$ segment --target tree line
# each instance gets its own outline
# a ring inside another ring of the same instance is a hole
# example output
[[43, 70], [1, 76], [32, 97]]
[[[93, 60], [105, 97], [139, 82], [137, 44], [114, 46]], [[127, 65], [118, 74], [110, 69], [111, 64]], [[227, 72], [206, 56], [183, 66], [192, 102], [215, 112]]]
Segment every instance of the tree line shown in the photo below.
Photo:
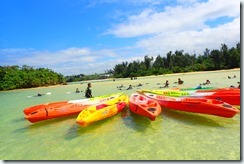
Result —
[[236, 46], [229, 49], [226, 44], [221, 44], [221, 48], [219, 49], [210, 50], [206, 48], [203, 54], [196, 56], [196, 54], [191, 55], [188, 53], [184, 53], [184, 50], [179, 51], [175, 51], [175, 54], [171, 51], [166, 54], [166, 57], [162, 57], [159, 55], [154, 59], [153, 57], [149, 57], [148, 55], [144, 56], [144, 60], [142, 61], [139, 60], [130, 62], [123, 62], [114, 66], [113, 73], [113, 77], [118, 78], [135, 77], [139, 76], [158, 75], [174, 73], [192, 72], [197, 71], [205, 71], [218, 70], [225, 69], [240, 68], [240, 56], [241, 46], [239, 42]]
[[25, 65], [21, 67], [16, 65], [12, 66], [0, 66], [0, 90], [7, 90], [24, 88], [28, 88], [46, 86], [61, 84], [65, 84], [66, 82], [64, 76], [61, 74], [59, 74], [50, 69], [44, 68], [39, 68], [35, 69], [32, 67]]
[[82, 74], [76, 75], [65, 76], [66, 82], [73, 82], [82, 81], [91, 80], [104, 79], [109, 77], [105, 76], [105, 74], [98, 74], [97, 73], [90, 75], [86, 75]]
[[113, 69], [108, 70], [103, 74], [84, 75], [84, 74], [65, 76], [50, 69], [46, 68], [39, 68], [35, 69], [32, 67], [25, 65], [21, 67], [16, 65], [12, 66], [0, 66], [0, 90], [6, 90], [37, 87], [54, 85], [61, 84], [67, 84], [67, 82], [72, 82], [79, 81], [100, 79], [111, 78], [122, 78], [142, 76], [157, 75], [176, 73], [190, 72], [199, 71], [206, 71], [237, 68], [240, 68], [240, 57], [241, 47], [239, 42], [235, 47], [230, 48], [225, 44], [221, 44], [220, 49], [210, 50], [206, 48], [203, 54], [196, 56], [196, 54], [191, 55], [188, 53], [184, 53], [183, 50], [172, 53], [171, 51], [166, 54], [166, 57], [161, 57], [159, 54], [154, 60], [154, 57], [144, 56], [144, 60], [142, 61], [139, 60], [130, 62], [123, 62], [120, 64], [115, 65]]

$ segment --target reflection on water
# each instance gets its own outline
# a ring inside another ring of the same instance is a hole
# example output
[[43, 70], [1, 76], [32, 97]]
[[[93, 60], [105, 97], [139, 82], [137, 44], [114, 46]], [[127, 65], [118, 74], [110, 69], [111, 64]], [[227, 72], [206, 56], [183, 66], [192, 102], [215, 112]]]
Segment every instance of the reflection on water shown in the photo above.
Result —
[[22, 122], [22, 121], [26, 121], [25, 118], [18, 118], [11, 120], [15, 123]]
[[[128, 107], [118, 114], [110, 118], [96, 122], [86, 127], [82, 127], [76, 123], [76, 115], [48, 120], [32, 124], [28, 121], [24, 119], [23, 109], [27, 107], [43, 103], [54, 102], [66, 100], [72, 100], [84, 98], [84, 93], [78, 94], [74, 94], [75, 89], [85, 90], [86, 84], [75, 83], [69, 85], [56, 87], [38, 88], [0, 92], [1, 105], [0, 112], [1, 124], [0, 128], [1, 132], [1, 136], [0, 159], [7, 160], [240, 160], [240, 113], [232, 118], [225, 118], [209, 115], [176, 111], [169, 109], [163, 109], [161, 114], [157, 117], [155, 121], [150, 121], [148, 118], [132, 113]], [[138, 80], [121, 79], [93, 82], [92, 89], [94, 96], [119, 92], [123, 92], [129, 96], [138, 89], [156, 89], [168, 79], [170, 82], [170, 88], [175, 86], [183, 88], [186, 87], [194, 87], [208, 79], [212, 82], [211, 87], [227, 87], [231, 85], [235, 85], [240, 79], [240, 71], [232, 71], [191, 74], [166, 75], [147, 78], [138, 77]], [[131, 84], [134, 88], [130, 90], [118, 90], [117, 86], [123, 84], [126, 88]], [[173, 83], [180, 77], [185, 83], [179, 86]], [[39, 93], [53, 93], [39, 97], [27, 97]], [[236, 79], [228, 79], [228, 76], [238, 75]], [[140, 87], [136, 87], [140, 83], [144, 85]]]
[[136, 114], [132, 112], [130, 112], [130, 116], [129, 116], [125, 119], [124, 117], [123, 120], [124, 124], [129, 128], [133, 129], [133, 130], [142, 132], [146, 130], [149, 126], [150, 127], [151, 122], [149, 118], [139, 115]]
[[[218, 116], [213, 116], [213, 118], [210, 117], [212, 116], [207, 115], [194, 113], [178, 111], [170, 109], [166, 109], [165, 107], [163, 114], [165, 117], [169, 117], [178, 121], [184, 124], [190, 124], [194, 126], [214, 126], [214, 127], [218, 126], [222, 126], [218, 119], [217, 121], [216, 118]], [[221, 118], [224, 119], [226, 118]]]

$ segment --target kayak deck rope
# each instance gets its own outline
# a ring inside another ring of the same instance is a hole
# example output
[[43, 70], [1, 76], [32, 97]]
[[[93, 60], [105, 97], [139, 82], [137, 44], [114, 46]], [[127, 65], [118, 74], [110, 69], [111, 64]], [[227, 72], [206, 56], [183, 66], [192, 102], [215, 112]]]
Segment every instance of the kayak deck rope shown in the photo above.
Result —
[[46, 108], [45, 107], [46, 115], [47, 116], [48, 116], [48, 112]]

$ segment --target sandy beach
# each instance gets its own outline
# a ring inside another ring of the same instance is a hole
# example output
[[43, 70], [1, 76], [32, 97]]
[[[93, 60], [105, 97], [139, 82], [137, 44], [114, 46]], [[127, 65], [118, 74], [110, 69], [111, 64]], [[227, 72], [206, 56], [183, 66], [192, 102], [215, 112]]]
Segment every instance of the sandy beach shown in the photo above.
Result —
[[[190, 72], [184, 73], [179, 73], [160, 75], [145, 76], [139, 77], [135, 80], [131, 80], [130, 78], [115, 78], [115, 82], [113, 78], [97, 80], [93, 80], [74, 82], [69, 83], [66, 85], [56, 85], [40, 87], [32, 88], [15, 89], [18, 91], [24, 90], [28, 90], [32, 91], [35, 96], [38, 92], [42, 93], [46, 93], [51, 91], [54, 89], [62, 88], [68, 92], [66, 93], [73, 93], [77, 87], [82, 93], [81, 93], [84, 99], [84, 93], [88, 83], [92, 83], [93, 96], [100, 96], [105, 94], [109, 94], [123, 91], [129, 95], [139, 89], [158, 89], [163, 87], [166, 80], [169, 80], [170, 83], [169, 88], [180, 87], [178, 88], [196, 87], [200, 83], [204, 83], [208, 78], [212, 83], [208, 86], [217, 87], [224, 87], [237, 86], [237, 82], [240, 82], [240, 67], [235, 69], [226, 70], [210, 71]], [[177, 79], [180, 78], [184, 81], [183, 85], [177, 85]], [[226, 77], [233, 76], [236, 75], [236, 78], [231, 80]], [[131, 90], [126, 90], [130, 84], [134, 88]], [[123, 85], [124, 87], [120, 90], [116, 87]], [[140, 87], [137, 87], [139, 83], [144, 84]], [[218, 80], [218, 83], [214, 82]], [[4, 92], [9, 92], [7, 91], [1, 91]], [[16, 90], [11, 90], [14, 91]]]

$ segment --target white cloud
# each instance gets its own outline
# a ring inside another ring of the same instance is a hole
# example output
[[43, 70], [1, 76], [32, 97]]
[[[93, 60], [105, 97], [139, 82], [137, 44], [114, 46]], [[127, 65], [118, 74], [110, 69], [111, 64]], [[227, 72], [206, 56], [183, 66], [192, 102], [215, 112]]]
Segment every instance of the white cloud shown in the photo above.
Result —
[[86, 55], [90, 54], [90, 50], [87, 48], [83, 48], [71, 47], [73, 48], [63, 49], [65, 50], [60, 50], [59, 53], [71, 56], [75, 56]]
[[88, 48], [81, 48], [73, 47], [71, 48], [64, 49], [57, 51], [47, 51], [45, 50], [41, 51], [33, 50], [29, 51], [24, 49], [4, 49], [0, 50], [0, 56], [4, 56], [4, 59], [0, 61], [0, 65], [25, 65], [32, 66], [36, 68], [43, 67], [52, 69], [65, 75], [84, 73], [82, 74], [104, 73], [107, 69], [111, 69], [113, 68], [111, 64], [105, 61], [109, 59], [112, 60], [117, 57], [117, 54], [111, 50], [107, 49], [96, 50], [92, 50]]
[[[182, 50], [191, 54], [195, 52], [197, 54], [202, 54], [205, 48], [214, 49], [218, 49], [222, 43], [224, 43], [230, 46], [235, 46], [236, 43], [240, 42], [240, 2], [236, 1], [222, 0], [210, 0], [206, 2], [188, 1], [186, 5], [184, 0], [178, 0], [179, 4], [183, 4], [185, 5], [167, 6], [160, 11], [157, 11], [149, 8], [145, 9], [138, 14], [129, 16], [126, 21], [123, 22], [112, 27], [108, 32], [118, 37], [125, 38], [144, 36], [144, 39], [137, 41], [136, 46], [138, 48], [145, 49], [144, 55], [148, 53], [151, 54], [160, 54], [165, 55], [168, 51]], [[233, 18], [233, 21], [222, 25], [220, 21], [215, 27], [210, 27], [205, 23], [210, 20], [215, 20], [221, 17], [226, 17]]]
[[151, 9], [145, 9], [137, 15], [132, 15], [128, 17], [126, 21], [116, 25], [107, 31], [108, 34], [112, 34], [118, 37], [134, 37], [152, 34], [154, 35], [160, 33], [179, 32], [187, 30], [199, 30], [204, 28], [207, 26], [203, 23], [208, 20], [215, 19], [222, 16], [235, 17], [240, 17], [240, 4], [238, 1], [220, 0], [210, 0], [209, 2], [195, 3], [190, 6], [183, 6], [165, 7], [161, 12]]
[[166, 34], [157, 35], [148, 39], [141, 40], [137, 44], [138, 47], [143, 48], [148, 52], [152, 52], [153, 53], [157, 52], [166, 55], [167, 52], [171, 51], [180, 50], [184, 50], [184, 52], [187, 52], [191, 54], [195, 51], [196, 54], [203, 54], [203, 52], [206, 48], [213, 49], [219, 49], [221, 44], [225, 44], [229, 46], [233, 46], [240, 41], [240, 19], [238, 18], [234, 20], [234, 21], [215, 28], [206, 28], [200, 31], [184, 31], [177, 33], [172, 33], [165, 35]]
[[56, 63], [71, 62], [77, 62], [81, 61], [86, 62], [95, 61], [97, 57], [98, 56], [90, 56], [91, 54], [90, 50], [87, 48], [80, 48], [72, 47], [74, 48], [70, 48], [57, 51], [56, 52], [48, 51], [42, 50], [44, 51], [32, 51], [28, 53], [32, 54], [27, 56], [21, 57], [20, 56], [16, 62], [20, 64], [23, 63], [30, 64], [28, 65], [43, 66], [50, 66], [58, 64]]

